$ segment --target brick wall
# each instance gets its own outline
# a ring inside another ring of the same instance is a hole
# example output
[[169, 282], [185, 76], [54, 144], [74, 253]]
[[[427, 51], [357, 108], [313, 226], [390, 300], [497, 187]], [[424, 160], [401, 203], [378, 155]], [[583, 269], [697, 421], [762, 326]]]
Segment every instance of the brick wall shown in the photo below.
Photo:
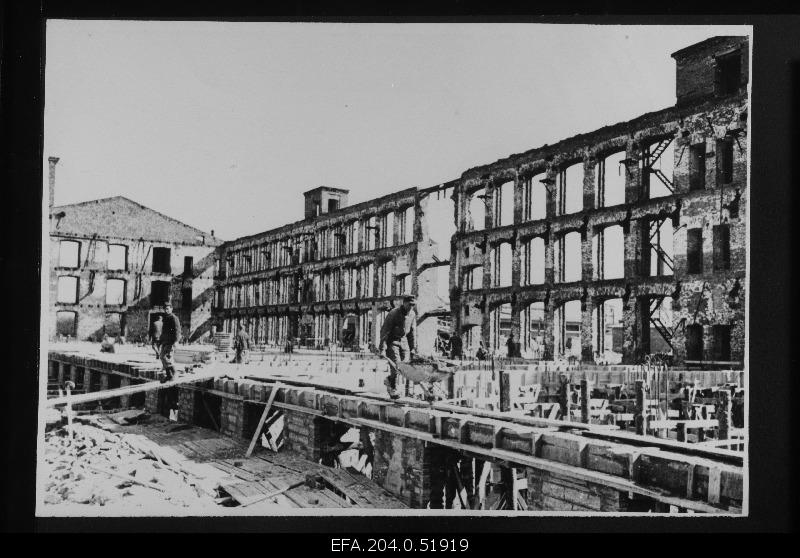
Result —
[[285, 436], [285, 442], [288, 450], [295, 452], [305, 458], [315, 462], [319, 461], [322, 438], [322, 425], [320, 424], [322, 420], [310, 414], [285, 410], [284, 413], [285, 428], [284, 432]]
[[244, 400], [225, 397], [221, 398], [220, 416], [221, 420], [220, 427], [222, 433], [237, 438], [241, 438], [244, 433], [244, 424], [245, 420], [244, 413]]
[[437, 463], [438, 448], [429, 447], [422, 441], [376, 430], [374, 446], [373, 480], [378, 484], [413, 508], [419, 509], [427, 506], [430, 500], [433, 470]]
[[185, 387], [180, 387], [178, 393], [178, 420], [187, 423], [194, 423], [195, 413], [195, 392], [193, 389], [189, 389]]
[[[123, 314], [126, 336], [129, 341], [143, 341], [147, 337], [151, 307], [149, 298], [152, 281], [170, 281], [170, 290], [176, 314], [183, 319], [181, 289], [190, 287], [192, 291], [191, 310], [186, 311], [191, 317], [189, 328], [184, 328], [183, 335], [195, 340], [210, 331], [213, 292], [214, 246], [195, 246], [165, 242], [152, 242], [143, 247], [138, 242], [120, 238], [103, 237], [94, 242], [87, 238], [52, 236], [50, 240], [49, 336], [56, 336], [56, 316], [58, 311], [71, 311], [77, 314], [77, 338], [83, 340], [98, 340], [103, 336], [107, 313], [118, 312]], [[170, 248], [172, 274], [151, 273], [152, 256], [148, 256], [143, 265], [141, 259], [153, 246]], [[77, 304], [57, 303], [58, 276], [78, 276], [79, 287]], [[107, 270], [107, 247], [108, 243], [125, 245], [128, 249], [128, 271]], [[61, 240], [80, 242], [80, 259], [78, 268], [59, 267], [59, 253]], [[107, 280], [112, 278], [125, 280], [125, 305], [106, 305]], [[191, 277], [183, 277], [185, 255], [193, 258], [193, 273]]]
[[151, 390], [146, 392], [145, 393], [145, 410], [151, 414], [160, 414], [159, 401], [159, 390]]
[[527, 501], [530, 511], [584, 511], [623, 512], [628, 510], [630, 502], [626, 494], [605, 486], [539, 470], [527, 469], [528, 491]]

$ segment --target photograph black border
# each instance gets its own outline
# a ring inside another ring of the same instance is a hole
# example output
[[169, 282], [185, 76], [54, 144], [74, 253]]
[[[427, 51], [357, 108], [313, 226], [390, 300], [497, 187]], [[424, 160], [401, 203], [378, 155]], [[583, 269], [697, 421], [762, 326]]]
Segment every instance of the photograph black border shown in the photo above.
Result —
[[[615, 15], [598, 12], [615, 8], [604, 4], [552, 4], [536, 16], [524, 13], [532, 5], [486, 5], [475, 7], [462, 1], [420, 6], [405, 3], [396, 7], [349, 3], [343, 7], [305, 2], [278, 6], [272, 14], [261, 3], [147, 2], [36, 2], [12, 0], [3, 4], [0, 22], [3, 153], [2, 175], [3, 207], [3, 292], [10, 305], [4, 320], [6, 352], [10, 357], [3, 386], [2, 529], [9, 532], [177, 532], [329, 533], [344, 536], [360, 533], [467, 533], [478, 538], [480, 533], [638, 533], [787, 532], [796, 529], [797, 413], [790, 401], [799, 393], [794, 308], [795, 299], [791, 217], [798, 207], [794, 189], [800, 177], [800, 41], [800, 15], [704, 14], [666, 15], [627, 11], [622, 6]], [[753, 25], [751, 121], [750, 256], [749, 347], [749, 516], [744, 518], [662, 517], [438, 517], [96, 518], [35, 518], [35, 499], [42, 225], [45, 22], [47, 18], [269, 21], [368, 21], [381, 22], [428, 21], [634, 24]], [[497, 551], [505, 542], [484, 541]], [[680, 10], [680, 4], [669, 3], [673, 10]], [[364, 15], [351, 13], [359, 7]]]

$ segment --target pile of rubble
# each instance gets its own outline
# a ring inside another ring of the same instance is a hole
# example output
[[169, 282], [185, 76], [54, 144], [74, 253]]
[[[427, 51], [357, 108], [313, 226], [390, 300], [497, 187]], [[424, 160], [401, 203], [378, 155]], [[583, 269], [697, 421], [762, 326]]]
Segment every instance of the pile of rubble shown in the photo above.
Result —
[[205, 475], [173, 450], [158, 446], [140, 435], [113, 432], [91, 415], [87, 417], [77, 417], [75, 423], [46, 433], [39, 479], [43, 479], [43, 504], [53, 511], [60, 507], [72, 512], [81, 506], [110, 506], [135, 511], [181, 510], [216, 507], [222, 500], [218, 491], [218, 480]]

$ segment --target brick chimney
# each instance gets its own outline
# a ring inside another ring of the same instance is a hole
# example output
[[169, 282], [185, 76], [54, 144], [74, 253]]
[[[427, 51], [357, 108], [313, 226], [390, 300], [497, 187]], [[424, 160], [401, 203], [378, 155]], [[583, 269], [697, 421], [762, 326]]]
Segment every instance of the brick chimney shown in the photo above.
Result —
[[55, 178], [55, 168], [60, 158], [52, 156], [48, 158], [49, 164], [49, 212], [52, 217], [52, 211], [54, 204]]

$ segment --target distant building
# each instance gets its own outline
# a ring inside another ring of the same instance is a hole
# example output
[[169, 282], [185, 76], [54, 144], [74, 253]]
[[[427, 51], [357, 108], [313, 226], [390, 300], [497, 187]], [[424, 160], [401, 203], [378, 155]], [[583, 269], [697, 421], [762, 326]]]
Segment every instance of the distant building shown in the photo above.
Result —
[[591, 363], [597, 354], [618, 353], [624, 363], [640, 363], [647, 354], [670, 352], [676, 364], [742, 365], [745, 352], [746, 272], [748, 189], [749, 42], [744, 36], [719, 36], [691, 45], [672, 54], [676, 64], [676, 105], [466, 170], [454, 190], [457, 231], [452, 240], [450, 286], [453, 323], [467, 345], [501, 349], [506, 331], [521, 340], [523, 354], [533, 346], [547, 359], [572, 355]]
[[194, 228], [121, 196], [56, 207], [52, 206], [57, 158], [50, 157], [50, 251], [49, 332], [51, 338], [67, 335], [80, 340], [98, 340], [105, 334], [112, 336], [122, 335], [133, 341], [146, 339], [150, 323], [163, 309], [163, 304], [170, 299], [182, 324], [184, 337], [194, 340], [209, 332], [213, 294], [214, 249], [222, 242], [210, 234]]
[[282, 346], [289, 338], [304, 347], [323, 348], [332, 345], [359, 350], [378, 344], [379, 332], [387, 311], [401, 302], [403, 294], [416, 294], [419, 319], [419, 349], [431, 353], [439, 331], [439, 318], [450, 316], [448, 301], [438, 294], [437, 268], [449, 266], [447, 259], [441, 259], [437, 244], [428, 237], [425, 211], [431, 195], [443, 195], [453, 183], [426, 189], [412, 188], [347, 207], [347, 190], [323, 186], [305, 192], [305, 219], [268, 231], [227, 242], [221, 247], [215, 308], [215, 325], [230, 333], [243, 324], [257, 344]]

